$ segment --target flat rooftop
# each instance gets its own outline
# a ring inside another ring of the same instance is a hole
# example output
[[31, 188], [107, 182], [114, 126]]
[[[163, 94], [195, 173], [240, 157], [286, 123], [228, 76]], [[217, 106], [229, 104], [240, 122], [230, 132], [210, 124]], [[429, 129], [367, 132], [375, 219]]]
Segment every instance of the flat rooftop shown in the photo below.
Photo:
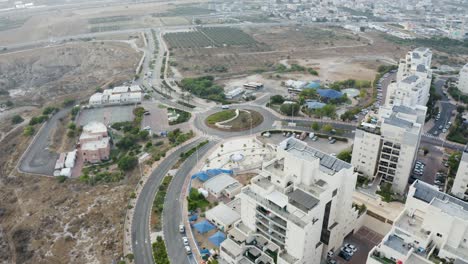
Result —
[[319, 202], [319, 200], [299, 189], [296, 189], [292, 192], [288, 193], [289, 203], [302, 210], [307, 213], [307, 212], [315, 207]]
[[410, 249], [411, 248], [407, 246], [403, 239], [400, 238], [393, 235], [390, 235], [386, 241], [384, 242], [384, 246], [385, 245], [400, 253], [400, 254], [407, 255]]
[[[445, 203], [436, 202], [434, 206], [442, 206], [438, 208], [444, 208], [450, 212], [450, 207], [453, 205], [448, 205], [446, 204], [451, 203], [458, 206], [458, 210], [464, 210], [463, 215], [466, 217], [468, 214], [468, 202], [465, 202], [457, 198], [451, 196], [445, 193], [439, 191], [435, 189], [430, 185], [421, 181], [417, 180], [413, 185], [415, 189], [414, 197], [427, 203], [431, 203], [434, 199], [438, 199]], [[463, 219], [468, 219], [467, 217]]]
[[298, 157], [314, 161], [318, 159], [320, 160], [320, 167], [322, 171], [333, 174], [343, 169], [351, 169], [352, 165], [337, 158], [324, 153], [314, 148], [309, 146], [305, 143], [297, 139], [293, 138], [289, 138], [279, 144], [287, 151]]

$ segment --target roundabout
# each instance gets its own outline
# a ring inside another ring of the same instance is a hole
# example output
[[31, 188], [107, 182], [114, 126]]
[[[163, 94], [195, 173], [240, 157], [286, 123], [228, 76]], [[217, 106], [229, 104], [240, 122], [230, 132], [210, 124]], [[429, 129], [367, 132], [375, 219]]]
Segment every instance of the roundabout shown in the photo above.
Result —
[[208, 116], [205, 120], [205, 124], [210, 127], [216, 129], [228, 132], [242, 131], [252, 129], [260, 125], [263, 121], [263, 115], [256, 111], [251, 109], [229, 109], [216, 112]]
[[[275, 120], [276, 120], [275, 116], [267, 110], [260, 106], [248, 105], [242, 105], [239, 110], [246, 110], [252, 113], [258, 113], [261, 117], [262, 121], [257, 123], [255, 126], [253, 121], [252, 124], [252, 129], [250, 126], [250, 120], [248, 116], [244, 125], [244, 129], [222, 129], [215, 126], [215, 122], [224, 121], [229, 118], [233, 118], [236, 114], [221, 114], [228, 117], [221, 120], [213, 119], [214, 118], [209, 119], [212, 115], [217, 113], [224, 112], [220, 109], [213, 109], [196, 115], [194, 121], [194, 126], [205, 135], [215, 136], [216, 137], [225, 138], [241, 136], [252, 134], [265, 131], [271, 129]], [[238, 107], [237, 105], [233, 105], [230, 107]], [[234, 111], [237, 109], [231, 109]]]

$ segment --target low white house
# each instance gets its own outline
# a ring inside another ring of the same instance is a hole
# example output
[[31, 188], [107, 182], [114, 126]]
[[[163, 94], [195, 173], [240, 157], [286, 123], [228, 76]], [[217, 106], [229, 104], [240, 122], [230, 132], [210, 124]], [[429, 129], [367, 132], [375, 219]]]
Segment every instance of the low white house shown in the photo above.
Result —
[[143, 96], [140, 86], [136, 85], [130, 86], [118, 86], [111, 89], [107, 89], [100, 93], [96, 93], [91, 96], [89, 100], [89, 105], [92, 106], [113, 105], [120, 104], [134, 104], [141, 103]]
[[73, 168], [75, 164], [76, 156], [77, 151], [75, 150], [72, 151], [67, 153], [65, 161], [65, 167], [68, 168]]
[[240, 193], [242, 186], [238, 181], [229, 175], [225, 174], [221, 174], [219, 175], [214, 177], [210, 179], [204, 183], [204, 189], [205, 189], [212, 195], [218, 198], [226, 194], [226, 190], [229, 190], [229, 194], [231, 198], [237, 194]]
[[218, 228], [224, 231], [228, 230], [232, 228], [234, 223], [240, 220], [240, 214], [230, 207], [227, 205], [222, 203], [205, 212], [206, 219], [208, 219], [211, 223], [215, 224]]

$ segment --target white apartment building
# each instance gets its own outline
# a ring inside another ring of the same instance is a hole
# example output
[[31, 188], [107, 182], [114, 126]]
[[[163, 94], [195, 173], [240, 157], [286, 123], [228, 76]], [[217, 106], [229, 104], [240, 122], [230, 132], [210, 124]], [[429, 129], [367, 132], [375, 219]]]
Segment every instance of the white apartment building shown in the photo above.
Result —
[[464, 200], [468, 200], [468, 150], [465, 150], [462, 155], [455, 179], [452, 186], [451, 193], [459, 198]]
[[235, 224], [233, 229], [228, 232], [228, 238], [220, 245], [220, 256], [228, 263], [274, 263], [272, 256], [277, 255], [277, 264], [320, 264], [329, 250], [335, 251], [339, 250], [345, 236], [354, 231], [358, 217], [358, 213], [352, 206], [352, 196], [355, 186], [357, 176], [350, 164], [314, 149], [298, 139], [288, 138], [279, 145], [274, 159], [263, 164], [261, 173], [253, 178], [250, 185], [243, 188], [240, 194], [235, 197], [241, 201], [241, 220]]
[[431, 65], [432, 53], [430, 49], [421, 47], [407, 53], [406, 57], [400, 60], [398, 69], [396, 82], [388, 85], [385, 105], [403, 105], [408, 106], [421, 105], [425, 106], [429, 100], [430, 84], [431, 86], [432, 74]]
[[377, 180], [380, 184], [385, 183], [390, 183], [394, 192], [403, 195], [419, 148], [419, 144], [427, 108], [419, 105], [412, 107], [398, 105], [394, 106], [381, 107], [379, 111], [379, 121], [375, 124], [371, 124], [364, 122], [356, 129], [351, 163], [359, 174], [372, 180]]
[[458, 89], [462, 92], [466, 94], [468, 94], [468, 63], [464, 65], [464, 66], [460, 71], [459, 76]]
[[468, 263], [468, 203], [446, 194], [438, 191], [438, 188], [417, 180], [410, 188], [408, 194], [404, 210], [395, 221], [391, 230], [376, 247], [370, 250], [366, 264], [396, 263], [415, 264], [429, 264], [436, 263], [432, 259], [437, 258], [449, 261], [444, 263], [464, 264]]

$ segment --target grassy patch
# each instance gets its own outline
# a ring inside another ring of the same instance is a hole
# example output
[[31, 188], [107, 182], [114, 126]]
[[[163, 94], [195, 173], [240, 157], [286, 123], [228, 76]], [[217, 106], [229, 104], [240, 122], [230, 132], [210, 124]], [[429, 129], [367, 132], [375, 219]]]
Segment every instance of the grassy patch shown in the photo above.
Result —
[[246, 130], [255, 127], [259, 125], [263, 122], [263, 116], [259, 113], [255, 111], [249, 110], [250, 113], [241, 110], [238, 117], [232, 121], [225, 124], [230, 125], [232, 131], [237, 131]]
[[128, 21], [132, 20], [132, 18], [128, 16], [110, 16], [108, 17], [101, 17], [88, 19], [88, 23], [90, 24], [109, 23], [117, 22]]
[[211, 115], [206, 119], [206, 123], [210, 125], [214, 125], [215, 123], [227, 120], [234, 117], [235, 115], [235, 110], [233, 109], [229, 109], [231, 110], [226, 110], [215, 113]]
[[172, 108], [168, 108], [168, 111], [170, 111], [174, 113], [179, 115], [177, 119], [174, 121], [169, 122], [170, 125], [174, 125], [186, 122], [191, 118], [191, 113], [177, 109]]

